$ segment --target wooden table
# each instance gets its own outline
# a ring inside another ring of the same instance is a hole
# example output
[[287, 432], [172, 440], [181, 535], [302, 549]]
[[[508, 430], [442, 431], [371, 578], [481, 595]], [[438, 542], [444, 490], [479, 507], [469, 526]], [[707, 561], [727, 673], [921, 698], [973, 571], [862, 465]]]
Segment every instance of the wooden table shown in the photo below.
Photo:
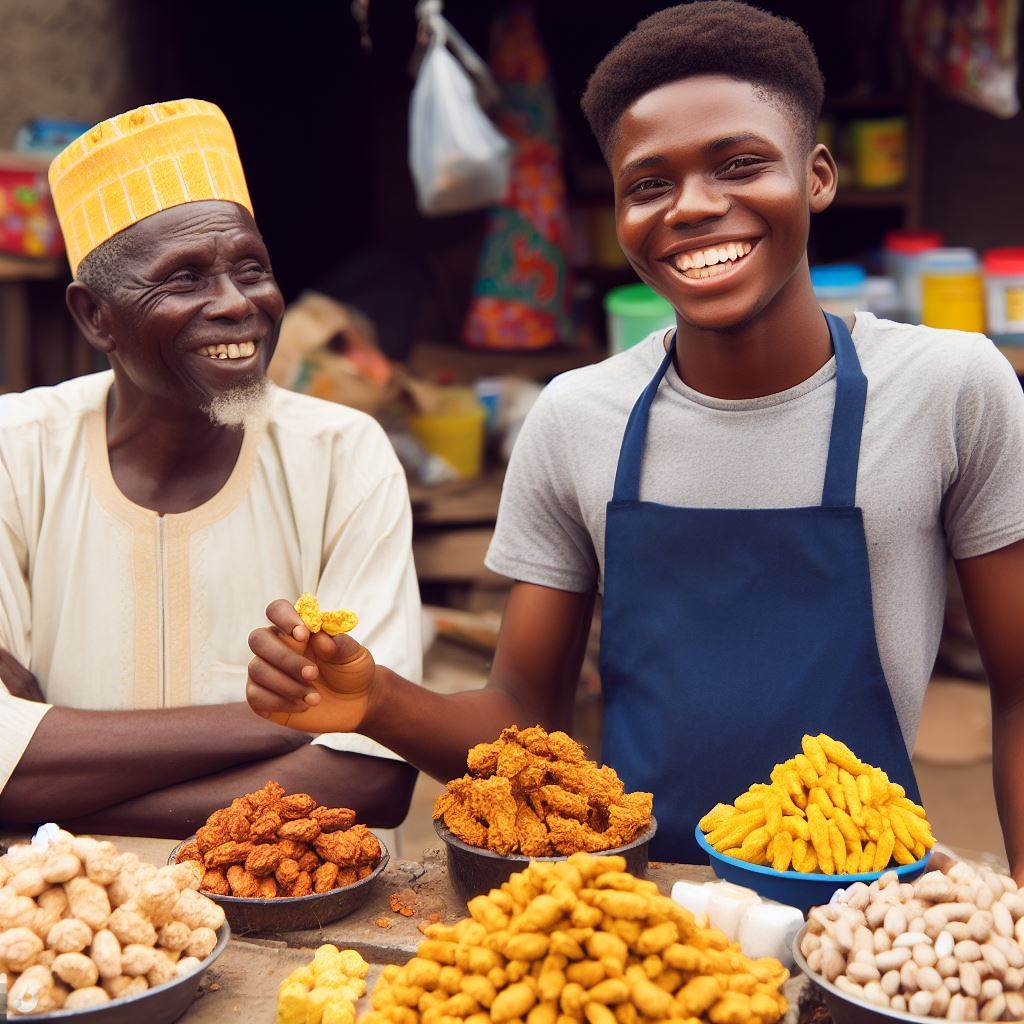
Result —
[[2, 349], [3, 366], [0, 375], [0, 388], [10, 391], [21, 391], [31, 386], [30, 343], [30, 318], [27, 283], [34, 280], [58, 280], [67, 277], [67, 264], [62, 260], [48, 260], [24, 259], [0, 253], [0, 341]]
[[[465, 907], [448, 880], [442, 852], [432, 850], [421, 862], [393, 861], [366, 905], [350, 917], [314, 930], [232, 938], [222, 956], [206, 973], [199, 998], [181, 1019], [182, 1024], [223, 1024], [234, 1020], [248, 1024], [270, 1024], [274, 1020], [278, 985], [291, 970], [310, 961], [314, 950], [324, 942], [358, 950], [374, 967], [368, 980], [371, 988], [383, 965], [406, 962], [414, 953], [423, 936], [419, 928], [431, 914], [441, 914], [444, 921], [451, 923], [466, 915]], [[654, 863], [648, 875], [667, 894], [676, 880], [706, 881], [712, 877], [710, 868]], [[175, 842], [168, 840], [110, 837], [121, 851], [131, 851], [152, 863], [164, 864]], [[405, 918], [390, 910], [389, 895], [405, 888], [414, 891], [419, 909], [413, 917]], [[796, 1024], [798, 1000], [808, 982], [802, 976], [787, 983], [786, 993], [791, 1005], [785, 1024]], [[359, 1005], [360, 1013], [369, 1008], [367, 998]]]

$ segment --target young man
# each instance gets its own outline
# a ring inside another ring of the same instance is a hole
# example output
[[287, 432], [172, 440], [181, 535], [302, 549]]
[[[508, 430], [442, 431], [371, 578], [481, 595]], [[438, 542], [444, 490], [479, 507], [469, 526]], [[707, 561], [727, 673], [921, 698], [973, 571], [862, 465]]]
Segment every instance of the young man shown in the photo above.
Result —
[[279, 633], [307, 636], [284, 601], [267, 609], [274, 627], [255, 634], [248, 700], [259, 711], [291, 710], [318, 678], [344, 689], [344, 700], [321, 686], [337, 729], [360, 728], [440, 778], [462, 772], [466, 748], [512, 722], [566, 725], [596, 591], [604, 592], [601, 663], [605, 706], [604, 757], [631, 787], [654, 791], [659, 858], [696, 861], [695, 823], [717, 801], [731, 798], [798, 748], [803, 732], [830, 732], [915, 791], [909, 756], [941, 629], [947, 556], [955, 561], [991, 681], [994, 714], [995, 778], [1007, 849], [1018, 880], [1024, 878], [1024, 396], [1009, 366], [985, 337], [885, 322], [862, 312], [848, 323], [823, 316], [811, 288], [806, 250], [810, 217], [831, 204], [838, 184], [834, 159], [814, 138], [824, 86], [808, 39], [796, 25], [741, 3], [709, 2], [674, 7], [646, 19], [602, 61], [582, 101], [613, 175], [619, 242], [639, 277], [674, 304], [677, 329], [652, 335], [631, 351], [552, 382], [525, 425], [511, 463], [488, 565], [515, 580], [489, 684], [481, 691], [450, 696], [425, 695], [383, 667], [344, 682], [334, 667], [355, 649], [316, 637], [304, 656], [287, 652]]
[[255, 221], [231, 129], [218, 107], [198, 100], [144, 106], [98, 125], [55, 159], [49, 175], [75, 278], [67, 290], [68, 308], [86, 339], [109, 357], [113, 370], [0, 400], [0, 680], [0, 823], [11, 827], [54, 818], [78, 830], [181, 837], [203, 822], [211, 811], [272, 779], [332, 806], [353, 806], [371, 825], [394, 826], [405, 816], [416, 772], [381, 746], [359, 735], [311, 738], [255, 719], [243, 701], [249, 625], [274, 595], [316, 591], [330, 608], [351, 602], [361, 610], [363, 636], [417, 679], [421, 668], [419, 599], [411, 555], [411, 518], [404, 474], [380, 427], [368, 417], [329, 403], [272, 389], [265, 377], [285, 307]]

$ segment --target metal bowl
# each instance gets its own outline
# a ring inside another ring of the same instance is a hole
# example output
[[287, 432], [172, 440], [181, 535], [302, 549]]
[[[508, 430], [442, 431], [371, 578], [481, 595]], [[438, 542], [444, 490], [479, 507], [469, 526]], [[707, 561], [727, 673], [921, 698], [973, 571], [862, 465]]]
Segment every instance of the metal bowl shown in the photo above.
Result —
[[[224, 896], [202, 890], [204, 894], [223, 908], [233, 931], [239, 935], [261, 932], [283, 932], [313, 929], [348, 916], [359, 908], [366, 902], [389, 863], [390, 855], [385, 843], [380, 843], [382, 855], [379, 863], [370, 875], [352, 885], [320, 893], [299, 897], [282, 897], [267, 899]], [[168, 859], [168, 864], [174, 864], [180, 847], [194, 839], [194, 835], [186, 838], [174, 848]]]
[[229, 924], [223, 924], [217, 933], [218, 941], [213, 951], [192, 974], [176, 979], [137, 995], [118, 999], [94, 1008], [83, 1010], [61, 1010], [40, 1014], [31, 1014], [13, 1019], [35, 1022], [59, 1022], [65, 1024], [136, 1024], [143, 1020], [148, 1024], [171, 1024], [182, 1016], [196, 999], [201, 981], [206, 971], [220, 956], [227, 944], [231, 934]]
[[[499, 887], [513, 874], [524, 869], [531, 861], [565, 861], [567, 856], [530, 858], [524, 855], [503, 856], [489, 850], [471, 846], [456, 838], [442, 821], [434, 820], [434, 829], [445, 845], [449, 877], [457, 893], [466, 900]], [[649, 862], [649, 845], [657, 830], [657, 820], [652, 816], [649, 826], [629, 844], [612, 849], [596, 852], [597, 856], [621, 855], [625, 857], [628, 871], [640, 878], [644, 876]]]
[[881, 1024], [888, 1021], [900, 1021], [915, 1024], [934, 1024], [943, 1018], [927, 1017], [883, 1008], [844, 992], [820, 975], [811, 971], [800, 949], [800, 945], [809, 927], [805, 923], [793, 940], [793, 957], [798, 967], [820, 990], [826, 1006], [835, 1024]]
[[695, 831], [696, 841], [709, 858], [712, 869], [718, 877], [753, 890], [764, 898], [793, 906], [806, 914], [814, 906], [827, 904], [836, 891], [859, 881], [870, 883], [888, 871], [895, 871], [901, 882], [909, 882], [923, 873], [931, 857], [931, 850], [921, 859], [912, 864], [889, 868], [885, 871], [847, 875], [835, 875], [776, 870], [766, 866], [752, 864], [726, 856], [710, 846], [699, 827]]

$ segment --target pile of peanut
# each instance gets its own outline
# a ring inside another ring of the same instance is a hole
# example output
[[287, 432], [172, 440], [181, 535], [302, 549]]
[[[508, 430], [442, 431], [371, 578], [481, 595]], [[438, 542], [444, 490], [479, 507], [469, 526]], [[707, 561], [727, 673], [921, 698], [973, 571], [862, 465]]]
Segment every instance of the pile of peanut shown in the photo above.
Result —
[[402, 967], [386, 966], [372, 996], [372, 1010], [359, 1024], [573, 1024], [639, 1024], [646, 1020], [698, 1024], [776, 1024], [788, 1007], [780, 989], [789, 974], [775, 958], [749, 959], [718, 930], [701, 927], [689, 912], [658, 892], [656, 884], [626, 874], [624, 858], [576, 854], [561, 862], [536, 862], [487, 895], [468, 901], [470, 917], [454, 925], [430, 925], [415, 957]]
[[214, 949], [225, 918], [222, 909], [197, 891], [202, 876], [196, 865], [155, 866], [143, 863], [132, 853], [119, 854], [113, 844], [60, 831], [48, 847], [17, 845], [0, 859], [0, 971], [7, 973], [8, 1009], [16, 1015], [64, 1010], [83, 1010], [137, 994], [195, 972]]
[[894, 871], [867, 885], [855, 882], [828, 905], [811, 910], [801, 950], [810, 968], [844, 992], [878, 1006], [912, 1014], [959, 1021], [1018, 1021], [1024, 1019], [1024, 895], [1011, 878], [960, 862], [950, 866], [947, 872], [931, 871], [912, 883], [901, 883]]

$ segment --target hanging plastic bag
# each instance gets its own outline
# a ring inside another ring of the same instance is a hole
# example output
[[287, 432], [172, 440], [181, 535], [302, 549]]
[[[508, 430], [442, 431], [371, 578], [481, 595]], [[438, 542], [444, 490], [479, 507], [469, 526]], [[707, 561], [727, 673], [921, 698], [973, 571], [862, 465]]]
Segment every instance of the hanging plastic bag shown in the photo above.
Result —
[[471, 74], [485, 90], [498, 90], [483, 61], [441, 14], [441, 0], [421, 0], [417, 8], [421, 26], [428, 34], [429, 43], [418, 72], [411, 100], [409, 130], [409, 161], [420, 211], [426, 215], [445, 215], [485, 208], [501, 201], [506, 193], [509, 177], [509, 144], [480, 108]]

